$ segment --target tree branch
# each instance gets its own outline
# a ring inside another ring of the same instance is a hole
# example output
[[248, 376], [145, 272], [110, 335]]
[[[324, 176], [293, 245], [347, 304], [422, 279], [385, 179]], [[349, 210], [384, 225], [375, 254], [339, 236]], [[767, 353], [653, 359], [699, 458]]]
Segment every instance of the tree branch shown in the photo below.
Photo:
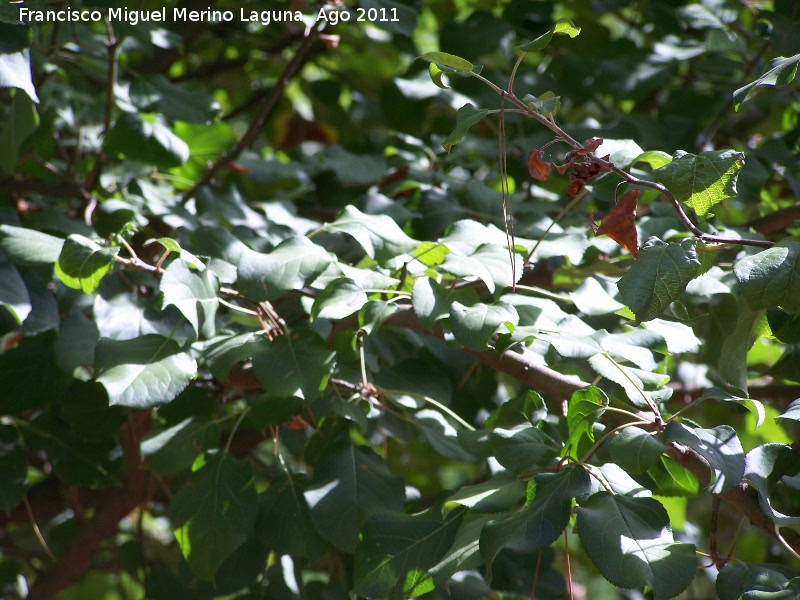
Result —
[[180, 204], [184, 205], [203, 187], [207, 185], [219, 171], [232, 162], [254, 141], [269, 114], [277, 103], [291, 79], [299, 70], [306, 60], [307, 55], [325, 22], [324, 20], [319, 20], [308, 31], [303, 42], [276, 82], [270, 93], [264, 100], [260, 111], [238, 143], [230, 150], [224, 153], [211, 165], [203, 176], [188, 190], [181, 197]]

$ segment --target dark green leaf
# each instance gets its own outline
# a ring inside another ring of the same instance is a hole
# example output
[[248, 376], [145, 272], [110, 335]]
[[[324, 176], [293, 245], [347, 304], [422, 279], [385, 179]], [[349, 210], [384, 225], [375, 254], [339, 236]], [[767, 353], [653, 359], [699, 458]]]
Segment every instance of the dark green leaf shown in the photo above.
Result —
[[562, 34], [567, 35], [571, 38], [575, 38], [581, 31], [581, 27], [576, 27], [572, 21], [565, 18], [561, 18], [555, 23], [554, 27], [544, 34], [532, 41], [516, 47], [515, 50], [518, 52], [533, 52], [541, 50], [549, 45], [554, 34]]
[[748, 390], [747, 353], [754, 343], [759, 322], [764, 318], [764, 310], [751, 310], [748, 302], [742, 297], [737, 297], [737, 304], [738, 309], [736, 322], [729, 334], [725, 339], [721, 348], [718, 364], [718, 370], [724, 381], [744, 392]]
[[786, 344], [796, 344], [800, 343], [800, 314], [790, 315], [780, 309], [772, 308], [767, 310], [767, 317], [771, 333], [782, 342]]
[[654, 179], [668, 188], [677, 199], [689, 206], [701, 217], [705, 217], [713, 206], [726, 199], [736, 197], [736, 179], [744, 160], [744, 154], [731, 150], [701, 152], [697, 155], [680, 151], [676, 152], [671, 162], [652, 172]]
[[198, 577], [211, 581], [222, 562], [238, 547], [245, 542], [256, 520], [258, 503], [253, 477], [252, 466], [222, 453], [216, 453], [208, 458], [207, 462], [192, 474], [188, 486], [175, 494], [170, 504], [170, 517], [176, 538], [186, 560]]
[[651, 498], [612, 495], [606, 492], [600, 492], [593, 495], [577, 509], [577, 526], [583, 547], [606, 579], [616, 586], [629, 589], [650, 586], [655, 600], [664, 600], [674, 597], [684, 590], [695, 577], [698, 565], [694, 544], [674, 543], [667, 512], [659, 502]]
[[796, 600], [800, 595], [800, 576], [789, 579], [794, 573], [778, 565], [764, 565], [734, 561], [730, 561], [724, 565], [717, 578], [716, 591], [720, 600]]
[[128, 340], [101, 339], [97, 344], [95, 358], [96, 380], [104, 386], [108, 392], [110, 404], [139, 408], [156, 406], [170, 402], [186, 387], [198, 370], [195, 361], [188, 353], [182, 352], [175, 341], [158, 335], [151, 334]]
[[526, 496], [526, 488], [525, 483], [512, 474], [506, 472], [502, 472], [481, 483], [464, 486], [447, 498], [448, 503], [456, 503], [479, 511], [495, 513], [508, 509], [522, 502]]
[[780, 479], [782, 474], [797, 474], [800, 470], [800, 457], [787, 445], [775, 443], [768, 443], [757, 447], [747, 453], [744, 471], [744, 478], [758, 493], [759, 504], [763, 512], [779, 527], [787, 526], [796, 529], [800, 528], [800, 516], [786, 514], [776, 507], [773, 497], [773, 493], [776, 488], [776, 479]]
[[322, 339], [307, 330], [297, 334], [281, 336], [265, 345], [262, 350], [252, 357], [255, 375], [262, 384], [267, 394], [273, 397], [289, 397], [294, 396], [308, 400], [314, 400], [325, 386], [333, 368], [335, 352], [327, 348]]
[[484, 527], [480, 537], [480, 549], [490, 577], [492, 565], [498, 553], [504, 548], [522, 552], [530, 552], [547, 546], [559, 537], [568, 524], [571, 512], [573, 498], [588, 492], [591, 486], [590, 476], [580, 465], [565, 468], [561, 473], [545, 473], [535, 475], [536, 491], [533, 501], [511, 517], [491, 522]]
[[[0, 19], [0, 55], [13, 54], [24, 50], [30, 47], [33, 41], [33, 32], [30, 26], [19, 21], [16, 14], [8, 15], [3, 11], [3, 15]], [[10, 87], [3, 84], [1, 87]], [[0, 6], [0, 8], [5, 9], [5, 6]]]
[[723, 493], [736, 487], [740, 482], [744, 473], [745, 465], [745, 459], [742, 447], [734, 429], [726, 425], [721, 425], [712, 429], [690, 428], [673, 419], [664, 430], [663, 437], [665, 442], [679, 442], [693, 449], [708, 462], [712, 470], [712, 475], [709, 490], [713, 493]]
[[400, 513], [378, 513], [369, 517], [355, 551], [354, 588], [353, 593], [369, 597], [389, 598], [393, 600], [403, 600], [416, 597], [435, 588], [429, 569], [440, 561], [454, 541], [464, 514], [464, 509], [450, 511], [443, 520], [436, 512], [439, 507], [435, 506], [419, 516], [411, 516]]
[[348, 445], [330, 450], [315, 467], [313, 484], [305, 491], [304, 496], [310, 508], [312, 520], [323, 537], [338, 548], [351, 553], [355, 551], [361, 526], [372, 513], [381, 510], [401, 511], [405, 496], [403, 480], [390, 474], [385, 464], [378, 455], [366, 448]]
[[263, 544], [281, 554], [288, 554], [299, 557], [316, 558], [325, 553], [326, 545], [314, 528], [304, 494], [310, 482], [309, 476], [294, 474], [290, 476], [282, 475], [274, 479], [267, 490], [260, 495], [258, 517], [256, 523], [256, 535]]
[[306, 284], [316, 278], [336, 257], [304, 237], [292, 237], [282, 242], [271, 252], [265, 254], [246, 249], [237, 264], [239, 290], [250, 299], [258, 301], [276, 298], [292, 290], [303, 288]]
[[184, 260], [174, 260], [164, 272], [161, 282], [161, 289], [163, 296], [163, 306], [175, 306], [184, 316], [198, 335], [207, 339], [215, 334], [215, 318], [219, 302], [217, 295], [219, 284], [213, 273], [209, 270], [205, 270], [199, 273], [193, 272]]
[[[469, 257], [458, 254], [448, 254], [442, 266], [442, 270], [457, 276], [471, 279], [476, 277], [485, 283], [490, 292], [494, 293], [496, 287], [504, 288], [509, 287], [514, 283], [510, 262], [510, 258], [507, 248], [496, 244], [481, 244]], [[521, 258], [515, 252], [514, 259], [516, 268], [515, 273], [517, 278], [521, 277], [522, 271]]]
[[148, 116], [143, 116], [137, 113], [122, 113], [106, 136], [103, 145], [105, 151], [112, 155], [120, 154], [131, 160], [136, 160], [163, 168], [179, 167], [189, 159], [189, 148], [187, 144], [173, 133], [158, 117]]
[[197, 417], [189, 417], [176, 425], [165, 430], [149, 434], [142, 440], [141, 449], [144, 467], [161, 475], [168, 475], [190, 467], [201, 452], [219, 444], [219, 431], [217, 425], [205, 419]]
[[755, 93], [758, 87], [764, 86], [787, 85], [793, 81], [800, 61], [800, 53], [790, 57], [779, 57], [772, 59], [762, 75], [752, 82], [734, 91], [733, 95], [733, 99], [735, 103], [735, 110], [739, 110], [741, 104], [749, 100]]
[[431, 330], [437, 320], [449, 316], [451, 305], [457, 302], [463, 305], [470, 306], [474, 305], [478, 299], [477, 295], [473, 289], [469, 288], [458, 290], [445, 288], [432, 279], [424, 276], [415, 280], [412, 295], [412, 305], [415, 314], [422, 324]]
[[49, 332], [34, 336], [25, 336], [15, 345], [6, 349], [0, 356], [0, 414], [12, 415], [38, 408], [61, 397], [68, 385], [71, 377], [58, 368], [54, 350], [55, 332]]
[[445, 150], [450, 154], [452, 147], [461, 141], [464, 137], [469, 129], [484, 119], [489, 113], [489, 109], [477, 109], [471, 104], [466, 104], [458, 110], [456, 118], [456, 127], [450, 134], [442, 144]]
[[541, 459], [549, 454], [554, 453], [555, 449], [550, 441], [542, 430], [528, 423], [524, 423], [510, 429], [497, 428], [492, 431], [490, 437], [491, 446], [494, 451], [496, 460], [505, 467], [517, 473], [522, 473], [536, 467]]
[[457, 429], [447, 421], [441, 413], [430, 409], [424, 409], [415, 413], [413, 417], [421, 426], [423, 434], [432, 448], [442, 456], [456, 460], [476, 461], [476, 457], [467, 452], [458, 440]]
[[4, 306], [11, 314], [17, 324], [21, 324], [26, 320], [32, 309], [32, 303], [26, 285], [15, 266], [6, 260], [5, 256], [0, 253], [0, 306]]
[[594, 439], [593, 425], [602, 417], [609, 403], [609, 399], [603, 391], [595, 386], [591, 386], [573, 393], [569, 402], [567, 414], [567, 422], [569, 433], [567, 447], [571, 447], [573, 452], [576, 452], [584, 435], [593, 443]]
[[336, 279], [327, 285], [325, 289], [317, 295], [311, 310], [311, 318], [324, 318], [336, 320], [341, 319], [361, 309], [368, 299], [365, 291], [350, 278], [343, 277]]
[[55, 265], [55, 273], [64, 284], [73, 289], [80, 289], [85, 293], [90, 294], [97, 290], [103, 278], [111, 271], [115, 258], [119, 251], [117, 247], [110, 248], [101, 246], [93, 241], [81, 235], [73, 234], [68, 237], [64, 243], [59, 256]]
[[0, 54], [0, 88], [12, 87], [22, 89], [34, 103], [38, 103], [39, 101], [31, 76], [31, 70], [29, 50], [25, 49], [11, 54]]
[[512, 331], [514, 326], [518, 323], [519, 318], [514, 307], [503, 302], [488, 304], [479, 303], [473, 306], [466, 306], [454, 301], [450, 308], [450, 325], [456, 340], [465, 347], [471, 350], [478, 351], [486, 350], [489, 342], [502, 326], [508, 331]]
[[[28, 488], [27, 475], [27, 462], [25, 453], [21, 447], [15, 444], [7, 444], [0, 438], [0, 510], [7, 514], [21, 502]], [[0, 425], [4, 438], [6, 433], [11, 434], [7, 437], [17, 438], [17, 429], [9, 425]]]
[[262, 334], [255, 332], [249, 332], [245, 334], [220, 336], [209, 341], [203, 352], [203, 356], [212, 374], [220, 380], [227, 382], [232, 368], [235, 364], [250, 358], [259, 351], [263, 350], [268, 342]]
[[196, 82], [192, 85], [176, 85], [160, 74], [140, 76], [132, 80], [130, 92], [130, 99], [143, 113], [152, 109], [172, 121], [181, 121], [193, 123], [209, 123], [218, 113], [221, 107], [214, 99], [213, 95]]
[[442, 584], [448, 581], [455, 572], [479, 568], [483, 563], [480, 553], [480, 547], [479, 543], [481, 531], [488, 522], [498, 518], [498, 514], [485, 514], [472, 510], [467, 512], [462, 521], [455, 539], [445, 555], [440, 562], [430, 569], [435, 581]]
[[345, 233], [353, 237], [362, 247], [368, 256], [380, 262], [408, 253], [415, 249], [418, 242], [405, 234], [391, 217], [384, 215], [370, 215], [363, 213], [353, 206], [347, 206], [337, 217], [334, 221], [323, 226], [323, 230], [329, 233]]
[[[28, 95], [16, 93], [11, 101], [11, 107], [6, 121], [0, 134], [0, 169], [11, 176], [16, 172], [20, 151], [26, 141], [35, 131], [39, 123], [39, 118], [32, 100]], [[2, 69], [3, 55], [0, 54], [0, 72]], [[5, 27], [1, 23], [0, 27]]]
[[21, 266], [34, 266], [53, 265], [58, 259], [65, 240], [35, 230], [7, 225], [0, 225], [0, 249], [12, 263]]
[[738, 261], [734, 267], [734, 272], [739, 282], [741, 292], [753, 310], [779, 306], [792, 315], [800, 312], [800, 240], [786, 239], [772, 247]]
[[679, 243], [666, 243], [654, 237], [646, 242], [637, 260], [617, 284], [624, 302], [631, 308], [638, 321], [649, 321], [659, 316], [671, 303], [682, 295], [687, 285], [695, 276], [700, 265], [693, 240], [685, 240]]
[[621, 430], [611, 439], [610, 446], [611, 454], [617, 464], [629, 473], [636, 474], [645, 472], [654, 465], [667, 450], [666, 446], [654, 435], [638, 427], [627, 427]]

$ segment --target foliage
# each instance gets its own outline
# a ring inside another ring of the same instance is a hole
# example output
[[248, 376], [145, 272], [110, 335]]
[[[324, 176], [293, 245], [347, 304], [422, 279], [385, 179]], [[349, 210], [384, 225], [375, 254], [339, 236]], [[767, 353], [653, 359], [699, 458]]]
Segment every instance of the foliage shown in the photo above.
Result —
[[[254, 1], [212, 3], [214, 10], [232, 10], [233, 21], [21, 23], [17, 6], [0, 0], [0, 505], [3, 515], [0, 585], [3, 597], [510, 598], [623, 597], [798, 598], [800, 547], [800, 370], [800, 100], [796, 79], [800, 7], [788, 0], [625, 1], [362, 0], [351, 6], [277, 2], [270, 12]], [[177, 2], [142, 3], [171, 13]]]

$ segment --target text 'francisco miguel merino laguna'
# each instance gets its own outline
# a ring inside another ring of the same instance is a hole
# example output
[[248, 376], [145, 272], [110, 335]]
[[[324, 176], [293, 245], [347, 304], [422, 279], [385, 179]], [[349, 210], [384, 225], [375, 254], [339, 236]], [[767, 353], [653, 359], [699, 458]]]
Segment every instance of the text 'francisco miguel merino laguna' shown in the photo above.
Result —
[[[21, 6], [19, 10], [19, 17], [21, 21], [28, 23], [57, 22], [98, 22], [107, 17], [110, 22], [125, 22], [134, 26], [141, 22], [166, 22], [168, 14], [166, 6], [156, 10], [132, 10], [124, 7], [107, 9], [107, 14], [99, 10], [82, 10], [72, 9], [52, 10], [36, 10]], [[192, 10], [174, 7], [171, 14], [173, 22], [206, 22], [210, 23], [231, 22], [235, 20], [235, 12], [228, 10]], [[257, 22], [265, 26], [275, 22], [299, 22], [303, 20], [301, 11], [283, 10], [270, 10], [260, 11], [248, 10], [241, 8], [239, 12], [239, 22]], [[367, 9], [358, 8], [354, 21], [367, 21], [371, 22], [398, 21], [396, 9]], [[316, 17], [335, 25], [340, 21], [351, 21], [350, 14], [346, 11], [327, 11], [321, 8]]]

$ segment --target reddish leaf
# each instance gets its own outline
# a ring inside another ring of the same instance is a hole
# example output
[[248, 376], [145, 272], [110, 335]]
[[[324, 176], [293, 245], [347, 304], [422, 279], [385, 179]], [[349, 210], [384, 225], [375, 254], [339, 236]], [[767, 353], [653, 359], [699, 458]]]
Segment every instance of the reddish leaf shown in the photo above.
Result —
[[543, 151], [534, 149], [530, 152], [527, 160], [527, 164], [530, 175], [535, 179], [540, 181], [544, 181], [548, 178], [551, 168], [551, 164], [542, 160], [543, 155]]
[[603, 144], [604, 140], [601, 138], [592, 138], [585, 141], [584, 145], [587, 152], [594, 152], [599, 146]]
[[638, 235], [635, 225], [636, 211], [640, 190], [634, 189], [623, 195], [613, 209], [603, 220], [599, 227], [593, 221], [593, 215], [590, 219], [590, 223], [595, 235], [606, 235], [632, 254], [634, 258], [638, 258], [639, 246]]
[[580, 191], [582, 189], [586, 182], [584, 179], [578, 177], [573, 173], [569, 172], [570, 182], [567, 187], [566, 191], [570, 196], [575, 197]]

